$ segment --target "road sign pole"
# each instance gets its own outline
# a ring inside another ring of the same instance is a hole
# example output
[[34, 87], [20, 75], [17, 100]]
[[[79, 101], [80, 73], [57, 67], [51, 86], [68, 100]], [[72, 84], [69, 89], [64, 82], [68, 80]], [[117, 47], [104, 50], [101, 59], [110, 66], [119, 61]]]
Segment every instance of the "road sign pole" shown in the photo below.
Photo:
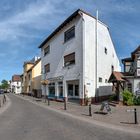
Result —
[[67, 102], [65, 97], [64, 102], [64, 110], [67, 110]]
[[89, 116], [92, 116], [92, 113], [91, 104], [89, 104]]
[[134, 112], [134, 114], [135, 124], [138, 124], [137, 117], [137, 111], [135, 107]]
[[48, 97], [48, 106], [50, 106], [50, 99]]

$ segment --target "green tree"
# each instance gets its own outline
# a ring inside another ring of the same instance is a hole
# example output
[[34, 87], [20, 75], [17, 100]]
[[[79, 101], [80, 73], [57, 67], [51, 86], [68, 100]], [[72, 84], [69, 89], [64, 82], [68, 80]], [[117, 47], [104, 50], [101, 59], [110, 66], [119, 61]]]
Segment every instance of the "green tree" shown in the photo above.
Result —
[[8, 81], [4, 79], [4, 80], [1, 81], [1, 83], [0, 88], [3, 89], [7, 89], [9, 86]]

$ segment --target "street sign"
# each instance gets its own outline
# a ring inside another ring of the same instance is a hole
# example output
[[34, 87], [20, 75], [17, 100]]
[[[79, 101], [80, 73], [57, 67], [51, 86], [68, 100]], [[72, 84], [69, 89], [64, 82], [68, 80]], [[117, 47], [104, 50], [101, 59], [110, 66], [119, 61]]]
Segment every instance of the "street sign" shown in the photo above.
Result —
[[108, 103], [109, 102], [102, 102], [102, 104], [100, 110], [103, 111], [104, 109], [105, 108], [107, 112], [111, 112], [111, 109]]
[[127, 112], [134, 112], [134, 109], [129, 109], [127, 110], [125, 111]]

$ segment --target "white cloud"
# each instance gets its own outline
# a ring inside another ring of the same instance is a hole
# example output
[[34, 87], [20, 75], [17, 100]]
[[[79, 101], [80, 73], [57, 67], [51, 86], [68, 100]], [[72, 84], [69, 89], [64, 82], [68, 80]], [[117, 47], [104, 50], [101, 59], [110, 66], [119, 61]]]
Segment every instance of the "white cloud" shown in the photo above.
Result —
[[[34, 30], [43, 30], [44, 28], [48, 28], [51, 23], [50, 19], [52, 20], [51, 16], [54, 19], [56, 13], [59, 13], [59, 10], [55, 8], [55, 6], [50, 2], [52, 1], [48, 1], [42, 0], [44, 1], [38, 1], [35, 3], [29, 5], [25, 10], [21, 12], [16, 14], [17, 15], [12, 16], [8, 19], [5, 20], [0, 23], [0, 41], [9, 40], [18, 40], [18, 37], [25, 37], [36, 38], [40, 35], [33, 34]], [[30, 36], [28, 30], [25, 29], [31, 29], [33, 32], [30, 33]]]

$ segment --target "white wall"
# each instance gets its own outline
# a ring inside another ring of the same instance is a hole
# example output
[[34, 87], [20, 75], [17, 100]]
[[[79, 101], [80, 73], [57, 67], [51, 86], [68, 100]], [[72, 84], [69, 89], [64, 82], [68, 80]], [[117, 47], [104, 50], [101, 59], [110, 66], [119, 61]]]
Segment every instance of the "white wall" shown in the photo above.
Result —
[[[42, 59], [42, 69], [44, 69], [44, 65], [45, 65], [48, 63], [50, 63], [50, 71], [51, 72], [47, 73], [47, 79], [56, 77], [63, 76], [64, 78], [64, 80], [73, 80], [80, 79], [81, 75], [82, 67], [82, 60], [81, 62], [82, 56], [81, 57], [82, 49], [82, 28], [81, 23], [82, 25], [82, 19], [81, 21], [80, 16], [79, 16], [69, 23], [50, 40], [42, 49], [41, 53]], [[75, 52], [75, 61], [76, 59], [75, 65], [70, 66], [68, 67], [64, 67], [64, 56], [74, 52]], [[72, 39], [66, 42], [64, 42], [64, 32], [73, 26], [74, 24], [75, 26], [75, 37]], [[43, 49], [50, 44], [50, 53], [48, 54], [44, 57], [44, 53]], [[80, 87], [80, 92], [81, 94], [82, 90]]]
[[[95, 26], [95, 19], [90, 16], [83, 14], [81, 18], [81, 15], [74, 19], [69, 23], [51, 39], [50, 40], [41, 50], [42, 60], [42, 69], [44, 69], [44, 65], [50, 63], [50, 71], [47, 75], [47, 79], [55, 77], [63, 76], [64, 77], [64, 81], [69, 80], [74, 80], [79, 79], [80, 81], [80, 97], [83, 97], [84, 85], [86, 86], [86, 92], [88, 92], [88, 96], [90, 97], [94, 97], [95, 95], [95, 87], [96, 78], [95, 80], [96, 75], [95, 70]], [[98, 82], [98, 78], [101, 77], [103, 81], [102, 83], [97, 83], [97, 87], [102, 86], [107, 86], [112, 85], [108, 83], [104, 83], [106, 78], [108, 80], [111, 74], [111, 65], [113, 65], [115, 71], [120, 71], [119, 61], [116, 54], [107, 26], [103, 25], [102, 23], [98, 22], [98, 57], [97, 61], [98, 65], [97, 80]], [[68, 67], [63, 67], [63, 57], [68, 54], [73, 53], [71, 52], [75, 52], [76, 62], [76, 64], [72, 66]], [[72, 39], [65, 43], [64, 42], [64, 32], [73, 26], [74, 24], [75, 26], [75, 38]], [[50, 44], [50, 54], [47, 54], [44, 58], [44, 53], [43, 49]], [[105, 47], [107, 48], [107, 56], [104, 52]]]
[[17, 82], [19, 83], [17, 84], [16, 80], [15, 82], [11, 82], [11, 86], [13, 91], [14, 91], [15, 94], [17, 94], [21, 93], [21, 82]]
[[[119, 59], [118, 58], [116, 54], [114, 46], [112, 42], [111, 37], [109, 33], [108, 27], [99, 21], [98, 20], [97, 31], [97, 88], [99, 88], [101, 86], [109, 86], [112, 85], [104, 80], [106, 79], [108, 80], [112, 72], [111, 69], [111, 67], [113, 64], [115, 72], [116, 71], [120, 71]], [[84, 53], [85, 60], [84, 65], [85, 65], [84, 70], [85, 76], [84, 74], [85, 80], [86, 89], [88, 92], [89, 97], [93, 96], [94, 98], [96, 89], [95, 90], [96, 84], [95, 86], [96, 80], [96, 71], [95, 73], [96, 64], [95, 59], [96, 61], [96, 54], [95, 56], [96, 50], [96, 27], [96, 20], [92, 17], [89, 16], [85, 14], [83, 14], [84, 22], [83, 20], [85, 26], [84, 30], [85, 34], [85, 38]], [[99, 78], [100, 77], [102, 78], [102, 82], [100, 83], [98, 82]], [[104, 49], [107, 48], [107, 54], [105, 54]]]

